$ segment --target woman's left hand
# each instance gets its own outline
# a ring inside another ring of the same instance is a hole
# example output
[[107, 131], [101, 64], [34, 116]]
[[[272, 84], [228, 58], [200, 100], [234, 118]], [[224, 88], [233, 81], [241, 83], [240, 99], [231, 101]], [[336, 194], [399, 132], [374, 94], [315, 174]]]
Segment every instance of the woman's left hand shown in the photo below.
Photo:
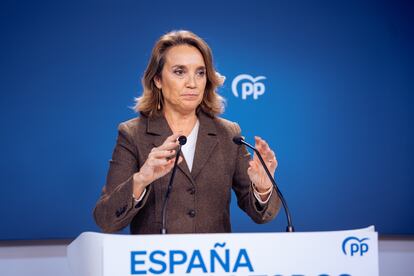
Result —
[[[250, 179], [255, 186], [256, 190], [260, 193], [263, 193], [269, 190], [273, 185], [269, 179], [256, 153], [254, 153], [253, 159], [249, 163], [249, 167], [247, 171]], [[260, 153], [268, 169], [273, 177], [278, 164], [274, 151], [272, 151], [266, 141], [256, 135], [255, 140], [255, 147]]]

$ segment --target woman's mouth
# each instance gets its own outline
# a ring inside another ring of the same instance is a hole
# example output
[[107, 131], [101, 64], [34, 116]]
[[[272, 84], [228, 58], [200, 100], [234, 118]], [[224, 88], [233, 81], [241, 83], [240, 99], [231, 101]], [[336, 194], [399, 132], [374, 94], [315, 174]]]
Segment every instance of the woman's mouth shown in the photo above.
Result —
[[181, 97], [188, 98], [198, 98], [198, 94], [192, 93], [185, 93], [181, 95]]

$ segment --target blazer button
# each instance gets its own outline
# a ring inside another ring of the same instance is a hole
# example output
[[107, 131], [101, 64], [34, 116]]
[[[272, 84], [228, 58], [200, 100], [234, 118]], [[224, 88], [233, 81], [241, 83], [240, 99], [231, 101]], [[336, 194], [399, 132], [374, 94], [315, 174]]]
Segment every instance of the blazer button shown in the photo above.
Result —
[[191, 217], [195, 217], [196, 213], [195, 210], [190, 210], [188, 213], [189, 216]]
[[192, 195], [196, 194], [195, 193], [195, 188], [189, 188], [187, 191]]

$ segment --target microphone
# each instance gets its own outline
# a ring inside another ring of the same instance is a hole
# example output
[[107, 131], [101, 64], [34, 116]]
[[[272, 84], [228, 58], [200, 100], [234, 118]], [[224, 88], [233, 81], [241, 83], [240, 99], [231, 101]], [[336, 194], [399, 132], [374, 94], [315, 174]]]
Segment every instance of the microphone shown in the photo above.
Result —
[[178, 139], [180, 146], [185, 145], [187, 141], [187, 140], [186, 136], [182, 135], [178, 138]]
[[161, 234], [165, 234], [167, 233], [166, 224], [166, 210], [167, 204], [172, 188], [172, 186], [177, 166], [179, 157], [181, 151], [181, 147], [186, 144], [187, 140], [187, 138], [183, 135], [178, 138], [179, 144], [178, 149], [176, 153], [174, 165], [173, 167], [171, 176], [169, 182], [163, 204], [162, 213], [162, 225]]
[[233, 136], [233, 142], [238, 145], [244, 145], [252, 149], [257, 155], [268, 177], [271, 181], [279, 197], [280, 198], [285, 211], [286, 216], [288, 225], [286, 229], [286, 232], [294, 232], [294, 228], [292, 222], [290, 212], [288, 208], [287, 203], [284, 198], [276, 183], [274, 179], [270, 173], [261, 155], [257, 149], [253, 146], [246, 142], [243, 137], [239, 136], [235, 136], [234, 138]]

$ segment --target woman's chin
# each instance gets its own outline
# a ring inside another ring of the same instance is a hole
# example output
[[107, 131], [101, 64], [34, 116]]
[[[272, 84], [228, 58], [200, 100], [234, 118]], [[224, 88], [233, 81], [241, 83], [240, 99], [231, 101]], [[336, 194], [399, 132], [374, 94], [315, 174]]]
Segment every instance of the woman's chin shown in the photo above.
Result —
[[197, 100], [198, 101], [192, 100], [191, 101], [185, 100], [181, 100], [181, 102], [180, 103], [173, 106], [170, 107], [172, 108], [165, 108], [165, 111], [168, 112], [171, 110], [171, 111], [175, 111], [180, 113], [182, 114], [186, 114], [195, 113], [196, 110], [199, 105], [200, 105], [201, 101]]
[[193, 100], [189, 101], [183, 101], [181, 107], [184, 110], [188, 112], [195, 112], [198, 106], [200, 105], [200, 101], [198, 100]]

